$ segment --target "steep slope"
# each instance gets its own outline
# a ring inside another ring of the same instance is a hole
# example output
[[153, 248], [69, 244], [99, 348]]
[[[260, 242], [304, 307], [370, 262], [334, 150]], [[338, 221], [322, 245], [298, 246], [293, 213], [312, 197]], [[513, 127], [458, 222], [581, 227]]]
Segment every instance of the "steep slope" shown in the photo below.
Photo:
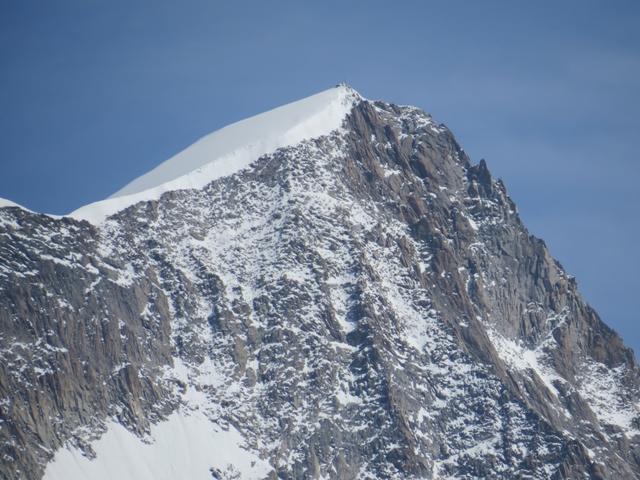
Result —
[[84, 206], [69, 215], [74, 218], [87, 220], [94, 223], [101, 223], [106, 217], [138, 202], [158, 199], [164, 192], [188, 188], [201, 188], [217, 178], [233, 174], [247, 167], [258, 158], [281, 148], [294, 145], [304, 140], [326, 135], [340, 127], [345, 117], [360, 98], [359, 94], [347, 86], [339, 86], [233, 124], [207, 135], [176, 155], [145, 174], [135, 179], [114, 194], [108, 199]]
[[364, 100], [355, 94], [342, 122], [330, 132], [283, 146], [197, 188], [166, 191], [160, 197], [134, 203], [96, 225], [70, 218], [55, 219], [13, 207], [0, 209], [0, 399], [1, 474], [11, 478], [279, 478], [639, 478], [639, 372], [631, 353], [580, 297], [574, 280], [553, 260], [543, 242], [527, 234], [502, 183], [492, 178], [484, 162], [473, 166], [450, 132], [418, 109]]

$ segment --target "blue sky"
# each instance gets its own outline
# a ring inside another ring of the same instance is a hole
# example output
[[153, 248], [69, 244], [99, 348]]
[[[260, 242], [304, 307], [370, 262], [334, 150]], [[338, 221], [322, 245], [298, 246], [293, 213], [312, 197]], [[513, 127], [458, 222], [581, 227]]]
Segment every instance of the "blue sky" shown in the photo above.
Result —
[[555, 257], [578, 279], [583, 295], [636, 351], [640, 351], [639, 300], [640, 235], [638, 138], [640, 119], [640, 3], [631, 1], [497, 2], [400, 2], [181, 1], [0, 1], [0, 195], [38, 211], [63, 213], [107, 196], [208, 132], [240, 119], [346, 81], [365, 96], [421, 106], [450, 127], [475, 162], [484, 157], [494, 175], [503, 178], [530, 231], [546, 241]]

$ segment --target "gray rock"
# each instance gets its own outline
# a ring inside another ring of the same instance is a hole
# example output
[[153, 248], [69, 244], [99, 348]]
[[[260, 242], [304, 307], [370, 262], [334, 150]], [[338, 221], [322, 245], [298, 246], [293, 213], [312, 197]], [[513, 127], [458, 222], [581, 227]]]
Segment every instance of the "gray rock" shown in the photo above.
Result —
[[[13, 207], [0, 209], [0, 475], [8, 479], [39, 479], [57, 449], [73, 444], [91, 455], [91, 445], [112, 417], [140, 436], [183, 404], [186, 382], [171, 373], [177, 361], [194, 371], [213, 363], [224, 375], [223, 389], [189, 379], [216, 407], [211, 422], [234, 425], [257, 453], [274, 467], [269, 478], [640, 478], [639, 372], [632, 353], [581, 298], [575, 282], [551, 256], [544, 242], [527, 233], [503, 184], [492, 177], [484, 160], [474, 166], [448, 129], [418, 109], [365, 100], [353, 108], [341, 132], [276, 151], [238, 174], [214, 181], [203, 189], [168, 192], [159, 201], [141, 202], [117, 214], [99, 227], [67, 218], [55, 219]], [[213, 479], [224, 475], [212, 467]]]

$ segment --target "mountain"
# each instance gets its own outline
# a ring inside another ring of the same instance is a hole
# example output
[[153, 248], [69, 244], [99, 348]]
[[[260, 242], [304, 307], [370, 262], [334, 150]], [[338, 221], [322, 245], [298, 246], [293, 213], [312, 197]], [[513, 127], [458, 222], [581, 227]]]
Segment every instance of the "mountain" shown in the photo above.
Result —
[[448, 129], [417, 108], [367, 100], [347, 86], [338, 87], [214, 132], [105, 200], [58, 219], [10, 205], [0, 208], [0, 473], [6, 479], [100, 479], [497, 478], [640, 478], [640, 373], [632, 353], [579, 294], [575, 280], [551, 256], [544, 242], [528, 234], [502, 182], [492, 177], [484, 161], [473, 165]]

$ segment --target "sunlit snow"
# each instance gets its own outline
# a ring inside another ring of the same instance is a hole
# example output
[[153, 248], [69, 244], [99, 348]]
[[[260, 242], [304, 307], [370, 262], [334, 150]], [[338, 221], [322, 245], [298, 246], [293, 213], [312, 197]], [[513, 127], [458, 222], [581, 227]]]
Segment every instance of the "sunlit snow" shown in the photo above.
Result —
[[323, 136], [340, 127], [343, 120], [360, 96], [347, 86], [339, 86], [230, 125], [205, 136], [184, 150], [147, 173], [134, 180], [107, 199], [84, 206], [72, 212], [69, 216], [98, 224], [108, 216], [138, 202], [156, 199], [164, 192], [190, 188], [200, 188], [214, 180], [240, 171], [262, 156], [284, 147], [295, 145], [304, 140]]
[[157, 480], [182, 478], [193, 480], [212, 480], [212, 469], [245, 479], [264, 478], [271, 469], [270, 465], [242, 447], [243, 439], [239, 432], [231, 426], [226, 430], [213, 424], [200, 411], [188, 414], [174, 413], [165, 421], [152, 426], [151, 435], [143, 440], [116, 422], [109, 423], [107, 432], [92, 445], [98, 457], [91, 459], [85, 456], [77, 449], [60, 449], [46, 468], [43, 480]]

